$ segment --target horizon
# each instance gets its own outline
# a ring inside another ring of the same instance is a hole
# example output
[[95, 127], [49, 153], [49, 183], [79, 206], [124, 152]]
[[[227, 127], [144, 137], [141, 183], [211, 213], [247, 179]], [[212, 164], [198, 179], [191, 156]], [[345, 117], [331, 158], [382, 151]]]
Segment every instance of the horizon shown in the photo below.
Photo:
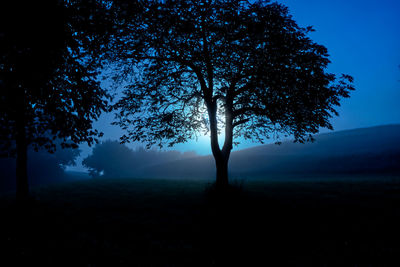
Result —
[[[318, 135], [324, 135], [335, 134], [341, 132], [345, 132], [375, 128], [387, 127], [391, 127], [395, 126], [400, 127], [400, 123], [395, 123], [393, 124], [386, 124], [370, 126], [366, 127], [354, 128], [350, 129], [336, 130], [320, 132], [313, 136], [316, 137], [315, 141], [318, 141]], [[83, 159], [90, 155], [91, 151], [83, 157], [81, 153], [76, 161], [77, 164], [74, 166], [66, 166], [65, 172], [72, 172], [89, 173], [88, 168], [84, 167], [82, 164]], [[232, 150], [232, 153], [238, 152], [249, 149], [259, 146], [275, 144], [273, 141], [267, 143], [261, 144], [253, 144], [248, 146], [242, 147], [239, 149], [235, 149], [236, 147]], [[181, 151], [174, 148], [170, 149], [158, 150], [160, 151], [174, 151], [172, 150], [178, 151], [182, 153], [187, 152], [194, 152], [189, 150], [185, 151]], [[211, 152], [207, 154], [202, 154], [196, 153], [196, 157], [203, 157], [212, 156]], [[282, 143], [288, 142], [293, 143], [293, 139], [290, 138], [282, 139]], [[130, 147], [128, 143], [128, 148], [135, 150], [140, 148], [141, 146]], [[151, 148], [157, 151], [157, 148]], [[110, 139], [105, 141], [110, 141], [108, 140], [115, 141]], [[306, 144], [311, 142], [305, 142]]]

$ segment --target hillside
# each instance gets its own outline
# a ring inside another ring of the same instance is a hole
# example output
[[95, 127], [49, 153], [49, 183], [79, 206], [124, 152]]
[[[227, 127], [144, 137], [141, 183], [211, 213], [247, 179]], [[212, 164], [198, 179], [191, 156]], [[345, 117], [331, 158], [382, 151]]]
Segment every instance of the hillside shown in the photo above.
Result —
[[[302, 144], [286, 141], [280, 145], [272, 144], [264, 145], [234, 152], [232, 154], [229, 168], [232, 177], [241, 178], [261, 178], [273, 175], [308, 175], [356, 173], [384, 174], [400, 174], [400, 144], [397, 140], [400, 136], [400, 125], [387, 125], [382, 126], [342, 131], [316, 135], [315, 142]], [[155, 166], [142, 168], [138, 175], [144, 177], [173, 178], [183, 178], [187, 177], [200, 178], [213, 178], [215, 169], [212, 156], [199, 157], [162, 164]]]

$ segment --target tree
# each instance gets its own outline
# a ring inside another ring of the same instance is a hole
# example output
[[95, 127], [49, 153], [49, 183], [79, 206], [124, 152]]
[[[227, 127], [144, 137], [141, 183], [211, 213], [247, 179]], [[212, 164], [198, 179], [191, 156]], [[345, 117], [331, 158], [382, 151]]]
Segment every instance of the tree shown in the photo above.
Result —
[[97, 178], [101, 176], [112, 177], [114, 178], [119, 177], [124, 177], [131, 176], [136, 166], [133, 160], [134, 155], [134, 151], [130, 149], [126, 146], [121, 144], [117, 141], [109, 140], [97, 145], [93, 149], [92, 154], [85, 158], [82, 162], [83, 166], [89, 168], [89, 172], [92, 177]]
[[[160, 146], [185, 142], [201, 133], [209, 132], [212, 151], [216, 165], [216, 188], [228, 187], [228, 162], [235, 138], [241, 137], [262, 142], [274, 135], [280, 134], [293, 135], [296, 141], [303, 142], [309, 140], [322, 127], [333, 129], [328, 119], [339, 113], [335, 110], [341, 98], [349, 97], [349, 92], [353, 89], [351, 76], [343, 75], [339, 77], [325, 71], [330, 62], [327, 49], [311, 40], [307, 34], [314, 29], [299, 27], [284, 5], [265, 1], [250, 2], [238, 0], [219, 1], [215, 0], [190, 1], [186, 0], [140, 1], [130, 15], [119, 1], [113, 4], [117, 19], [114, 26], [120, 29], [108, 45], [108, 59], [117, 67], [114, 73], [117, 78], [129, 78], [123, 96], [115, 106], [118, 111], [116, 123], [128, 132], [122, 137], [122, 141], [144, 141], [150, 146], [156, 144]], [[224, 142], [220, 146], [218, 138], [222, 128], [225, 136]]]
[[16, 177], [17, 183], [16, 192], [18, 201], [27, 201], [29, 194], [27, 172], [27, 149], [30, 144], [36, 149], [43, 147], [52, 152], [55, 148], [54, 139], [62, 139], [61, 147], [76, 147], [79, 142], [87, 142], [90, 146], [96, 139], [101, 134], [92, 128], [92, 123], [106, 107], [108, 95], [100, 86], [96, 79], [99, 65], [91, 59], [92, 52], [83, 48], [88, 39], [93, 39], [93, 35], [82, 35], [82, 26], [90, 29], [91, 23], [83, 24], [83, 20], [89, 21], [84, 12], [88, 8], [75, 9], [77, 1], [14, 1], [5, 8], [1, 8], [0, 39], [0, 137], [2, 154], [16, 155]]

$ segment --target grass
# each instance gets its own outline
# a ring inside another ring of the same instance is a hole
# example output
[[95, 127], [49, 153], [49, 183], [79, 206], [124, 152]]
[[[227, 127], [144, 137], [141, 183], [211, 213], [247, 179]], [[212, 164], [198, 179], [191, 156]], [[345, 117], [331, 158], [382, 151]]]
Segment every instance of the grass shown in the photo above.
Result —
[[22, 213], [16, 209], [11, 195], [0, 196], [0, 205], [2, 217], [0, 225], [1, 266], [218, 266], [400, 266], [400, 204], [400, 178], [383, 177], [379, 179], [301, 180], [244, 182], [240, 194], [220, 204], [205, 190], [211, 186], [206, 182], [141, 179], [116, 179], [83, 181], [36, 188], [32, 191], [36, 201], [30, 210]]

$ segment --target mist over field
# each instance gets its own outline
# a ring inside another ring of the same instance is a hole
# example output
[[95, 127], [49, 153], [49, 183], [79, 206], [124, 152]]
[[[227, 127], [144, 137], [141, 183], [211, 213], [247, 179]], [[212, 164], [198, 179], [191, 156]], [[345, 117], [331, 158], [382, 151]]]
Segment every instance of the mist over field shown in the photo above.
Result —
[[[342, 176], [356, 175], [376, 176], [378, 180], [380, 175], [400, 175], [400, 144], [398, 140], [400, 133], [400, 125], [388, 125], [321, 134], [315, 136], [315, 141], [302, 144], [291, 141], [285, 141], [280, 144], [268, 144], [233, 152], [229, 167], [230, 174], [233, 180], [243, 181], [254, 180], [321, 179], [338, 179]], [[80, 151], [59, 149], [55, 154], [31, 151], [28, 169], [31, 176], [30, 182], [32, 186], [61, 182], [65, 182], [78, 180], [115, 178], [174, 179], [212, 181], [215, 175], [215, 166], [212, 156], [199, 156], [195, 152], [159, 151], [155, 149], [148, 150], [143, 148], [134, 150], [122, 145], [117, 141], [106, 141], [95, 146], [92, 153], [83, 160], [83, 164], [87, 169], [89, 173], [65, 171], [66, 166], [75, 163]], [[9, 191], [15, 189], [15, 161], [11, 159], [0, 159], [2, 191]]]
[[[66, 172], [65, 173], [66, 166], [74, 164], [80, 152], [78, 149], [61, 149], [59, 146], [55, 153], [49, 153], [44, 150], [35, 151], [31, 148], [28, 152], [28, 175], [32, 178], [29, 182], [33, 186], [63, 182], [76, 180]], [[0, 172], [1, 176], [0, 183], [0, 192], [15, 190], [16, 178], [15, 170], [16, 168], [16, 159], [11, 157], [5, 158], [0, 158]]]
[[[287, 141], [277, 144], [263, 145], [233, 152], [229, 167], [231, 178], [239, 180], [263, 180], [276, 179], [317, 177], [323, 179], [324, 176], [357, 174], [366, 175], [398, 175], [400, 171], [400, 144], [396, 141], [400, 135], [400, 125], [382, 126], [342, 131], [316, 135], [314, 142], [308, 142], [304, 144]], [[181, 153], [177, 151], [162, 152], [141, 150], [133, 151], [115, 142], [107, 142], [99, 147], [98, 153], [94, 148], [93, 154], [83, 161], [88, 165], [96, 167], [97, 178], [115, 178], [120, 177], [185, 179], [189, 180], [194, 179], [212, 180], [215, 174], [215, 164], [212, 156], [198, 156], [194, 153]], [[100, 152], [100, 148], [108, 145], [110, 149]], [[117, 150], [127, 152], [128, 154], [121, 152], [120, 157]]]
[[[400, 145], [397, 140], [400, 135], [400, 125], [383, 126], [351, 130], [315, 135], [315, 141], [303, 144], [286, 141], [279, 145], [271, 144], [259, 146], [239, 151], [233, 152], [229, 167], [232, 178], [241, 179], [267, 179], [282, 176], [300, 177], [304, 178], [308, 176], [313, 177], [319, 176], [321, 178], [325, 175], [364, 174], [400, 174]], [[193, 177], [202, 178], [212, 177], [214, 164], [211, 156], [204, 156], [156, 166], [149, 168], [144, 167], [141, 173], [142, 177], [177, 178]]]

